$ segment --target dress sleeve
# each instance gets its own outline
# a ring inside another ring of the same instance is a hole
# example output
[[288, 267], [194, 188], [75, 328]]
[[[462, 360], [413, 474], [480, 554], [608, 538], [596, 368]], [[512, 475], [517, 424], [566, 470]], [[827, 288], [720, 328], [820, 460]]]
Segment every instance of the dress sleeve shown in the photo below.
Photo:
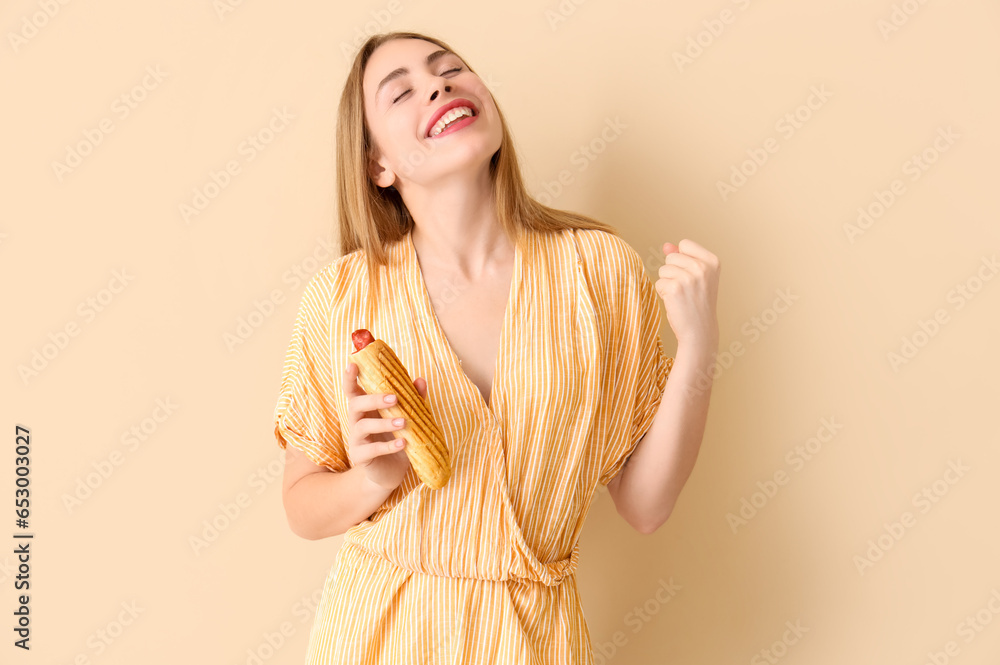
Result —
[[651, 425], [659, 406], [674, 359], [663, 354], [659, 332], [662, 318], [663, 304], [637, 252], [623, 240], [615, 238], [615, 249], [608, 258], [607, 272], [611, 280], [605, 292], [608, 306], [605, 310], [608, 320], [605, 328], [608, 332], [606, 355], [608, 366], [605, 399], [607, 404], [608, 434], [599, 482], [605, 486], [616, 476]]
[[330, 293], [325, 286], [325, 271], [320, 271], [310, 280], [302, 296], [283, 368], [278, 401], [274, 411], [275, 435], [279, 446], [284, 450], [289, 444], [302, 451], [315, 463], [337, 472], [345, 471], [351, 467], [346, 451], [336, 399], [337, 391], [341, 390], [331, 360], [330, 320], [332, 305]]

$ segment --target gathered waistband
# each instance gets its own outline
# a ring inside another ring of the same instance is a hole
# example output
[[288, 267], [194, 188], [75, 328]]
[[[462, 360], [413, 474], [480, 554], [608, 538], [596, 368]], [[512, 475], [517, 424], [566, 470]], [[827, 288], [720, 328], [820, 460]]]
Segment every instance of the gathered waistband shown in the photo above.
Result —
[[409, 565], [403, 562], [392, 560], [383, 553], [373, 551], [354, 541], [346, 539], [338, 555], [338, 559], [345, 554], [359, 554], [412, 573], [454, 579], [468, 579], [491, 582], [524, 582], [540, 584], [551, 587], [557, 586], [577, 571], [579, 560], [579, 545], [574, 546], [569, 557], [556, 561], [544, 563], [532, 556], [518, 556], [519, 552], [511, 549], [511, 558], [504, 570], [497, 575], [444, 575]]

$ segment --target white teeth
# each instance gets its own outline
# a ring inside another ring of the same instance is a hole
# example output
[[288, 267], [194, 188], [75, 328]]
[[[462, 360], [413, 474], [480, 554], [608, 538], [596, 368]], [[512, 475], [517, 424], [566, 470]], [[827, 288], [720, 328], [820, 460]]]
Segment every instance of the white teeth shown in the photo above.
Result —
[[429, 136], [433, 137], [442, 132], [450, 122], [462, 117], [473, 115], [472, 109], [463, 106], [452, 109], [443, 115], [434, 126], [431, 130]]

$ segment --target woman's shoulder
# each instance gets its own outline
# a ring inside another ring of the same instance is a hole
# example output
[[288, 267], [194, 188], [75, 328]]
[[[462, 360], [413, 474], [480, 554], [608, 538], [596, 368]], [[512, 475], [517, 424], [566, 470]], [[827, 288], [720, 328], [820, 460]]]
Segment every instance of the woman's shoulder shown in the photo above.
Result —
[[362, 289], [366, 281], [365, 260], [363, 251], [359, 249], [331, 260], [316, 271], [308, 280], [303, 295], [303, 300], [317, 300], [329, 305], [340, 302], [351, 294], [355, 294]]
[[639, 299], [649, 298], [654, 289], [645, 264], [638, 251], [627, 241], [619, 235], [600, 229], [574, 229], [566, 234], [574, 240], [579, 254], [579, 264], [586, 287], [597, 310], [606, 321], [616, 321], [624, 310]]
[[577, 229], [566, 230], [565, 235], [574, 241], [582, 264], [597, 274], [605, 276], [638, 275], [642, 268], [643, 262], [637, 250], [621, 236], [601, 229]]

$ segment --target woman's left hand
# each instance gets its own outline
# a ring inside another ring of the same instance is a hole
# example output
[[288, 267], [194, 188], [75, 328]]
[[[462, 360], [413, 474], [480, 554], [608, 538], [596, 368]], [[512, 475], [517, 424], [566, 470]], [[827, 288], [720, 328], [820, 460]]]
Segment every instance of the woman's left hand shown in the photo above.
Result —
[[701, 345], [713, 350], [717, 350], [719, 336], [716, 309], [720, 263], [715, 255], [690, 239], [682, 239], [677, 246], [668, 242], [663, 245], [665, 256], [664, 265], [659, 268], [655, 289], [663, 300], [669, 324], [678, 340], [678, 345]]

